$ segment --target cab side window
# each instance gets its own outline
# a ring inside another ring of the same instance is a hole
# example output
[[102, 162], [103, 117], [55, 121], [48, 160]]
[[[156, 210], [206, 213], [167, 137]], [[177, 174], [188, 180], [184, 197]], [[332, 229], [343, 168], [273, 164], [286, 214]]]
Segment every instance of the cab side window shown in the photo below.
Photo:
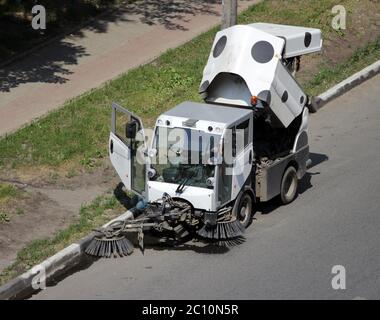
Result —
[[232, 129], [232, 156], [235, 157], [248, 145], [249, 141], [249, 119], [247, 119]]
[[247, 119], [236, 127], [238, 131], [239, 130], [242, 130], [243, 134], [243, 145], [244, 149], [248, 144], [249, 140], [249, 119]]

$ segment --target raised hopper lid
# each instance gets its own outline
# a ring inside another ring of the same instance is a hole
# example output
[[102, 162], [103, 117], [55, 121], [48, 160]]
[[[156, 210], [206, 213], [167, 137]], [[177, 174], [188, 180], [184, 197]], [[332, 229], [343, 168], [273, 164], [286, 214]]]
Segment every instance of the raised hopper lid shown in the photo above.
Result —
[[[306, 53], [317, 48], [305, 48], [305, 30], [312, 30], [307, 28], [284, 26], [281, 36], [277, 36], [272, 33], [279, 34], [276, 30], [281, 30], [281, 26], [273, 24], [272, 32], [263, 31], [264, 27], [270, 29], [268, 24], [259, 24], [257, 28], [252, 25], [237, 25], [217, 32], [207, 64], [204, 69], [202, 81], [200, 87], [200, 93], [204, 93], [206, 102], [251, 107], [251, 97], [256, 96], [260, 101], [265, 102], [286, 128], [302, 111], [307, 101], [307, 96], [287, 69], [284, 64], [283, 54], [298, 43], [298, 52]], [[295, 49], [289, 52], [295, 53]], [[301, 33], [302, 35], [302, 47], [301, 43]], [[310, 42], [313, 43], [313, 36]]]
[[260, 30], [277, 37], [283, 38], [285, 41], [285, 46], [283, 54], [283, 58], [289, 58], [293, 57], [321, 51], [323, 42], [322, 38], [322, 34], [320, 29], [310, 28], [295, 26], [284, 25], [264, 23], [256, 23], [248, 25], [254, 28]]

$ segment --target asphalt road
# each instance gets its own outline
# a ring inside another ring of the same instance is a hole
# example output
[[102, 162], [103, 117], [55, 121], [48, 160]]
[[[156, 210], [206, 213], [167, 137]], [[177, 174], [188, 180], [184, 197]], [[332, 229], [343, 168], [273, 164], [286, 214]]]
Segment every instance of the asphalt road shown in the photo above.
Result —
[[[36, 299], [259, 299], [365, 299], [380, 298], [380, 141], [380, 77], [379, 75], [326, 106], [311, 118], [311, 149], [314, 165], [302, 182], [298, 198], [289, 206], [279, 206], [272, 202], [262, 207], [253, 224], [246, 232], [246, 242], [225, 252], [215, 252], [199, 244], [190, 244], [177, 248], [159, 247], [147, 249], [144, 256], [137, 249], [132, 256], [122, 259], [99, 260], [86, 269], [70, 275], [54, 287], [50, 287], [31, 298]], [[346, 271], [346, 290], [334, 290], [331, 285], [333, 265], [343, 265]]]

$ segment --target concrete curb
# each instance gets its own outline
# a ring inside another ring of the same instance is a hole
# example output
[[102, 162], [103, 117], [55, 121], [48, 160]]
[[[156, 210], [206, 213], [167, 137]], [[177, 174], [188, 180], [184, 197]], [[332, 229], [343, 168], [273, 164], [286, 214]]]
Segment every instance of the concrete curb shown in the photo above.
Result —
[[313, 99], [312, 104], [313, 111], [315, 112], [329, 102], [334, 99], [342, 95], [353, 88], [359, 85], [365, 81], [371, 78], [380, 73], [380, 60], [367, 67], [355, 74], [318, 96]]
[[[95, 233], [92, 233], [76, 242], [70, 245], [29, 270], [23, 274], [17, 277], [0, 287], [0, 300], [22, 299], [23, 298], [31, 295], [38, 290], [37, 290], [32, 287], [33, 279], [44, 269], [46, 277], [46, 282], [63, 274], [78, 265], [82, 258], [85, 254], [84, 251], [90, 241], [91, 241]], [[105, 227], [117, 220], [125, 220], [133, 218], [133, 212], [128, 210], [123, 214], [107, 223], [102, 227]]]

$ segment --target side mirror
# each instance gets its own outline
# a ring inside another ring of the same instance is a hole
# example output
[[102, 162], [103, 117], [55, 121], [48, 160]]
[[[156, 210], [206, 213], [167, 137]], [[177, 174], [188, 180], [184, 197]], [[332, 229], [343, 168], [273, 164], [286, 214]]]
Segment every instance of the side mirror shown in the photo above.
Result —
[[151, 179], [152, 179], [156, 176], [157, 172], [156, 169], [155, 169], [151, 167], [150, 169], [149, 167], [147, 174], [148, 174], [148, 178]]
[[133, 120], [126, 124], [125, 130], [125, 134], [126, 138], [134, 139], [136, 137], [137, 131], [137, 122]]
[[214, 177], [210, 177], [206, 179], [206, 185], [209, 187], [214, 187], [215, 182], [215, 178]]

